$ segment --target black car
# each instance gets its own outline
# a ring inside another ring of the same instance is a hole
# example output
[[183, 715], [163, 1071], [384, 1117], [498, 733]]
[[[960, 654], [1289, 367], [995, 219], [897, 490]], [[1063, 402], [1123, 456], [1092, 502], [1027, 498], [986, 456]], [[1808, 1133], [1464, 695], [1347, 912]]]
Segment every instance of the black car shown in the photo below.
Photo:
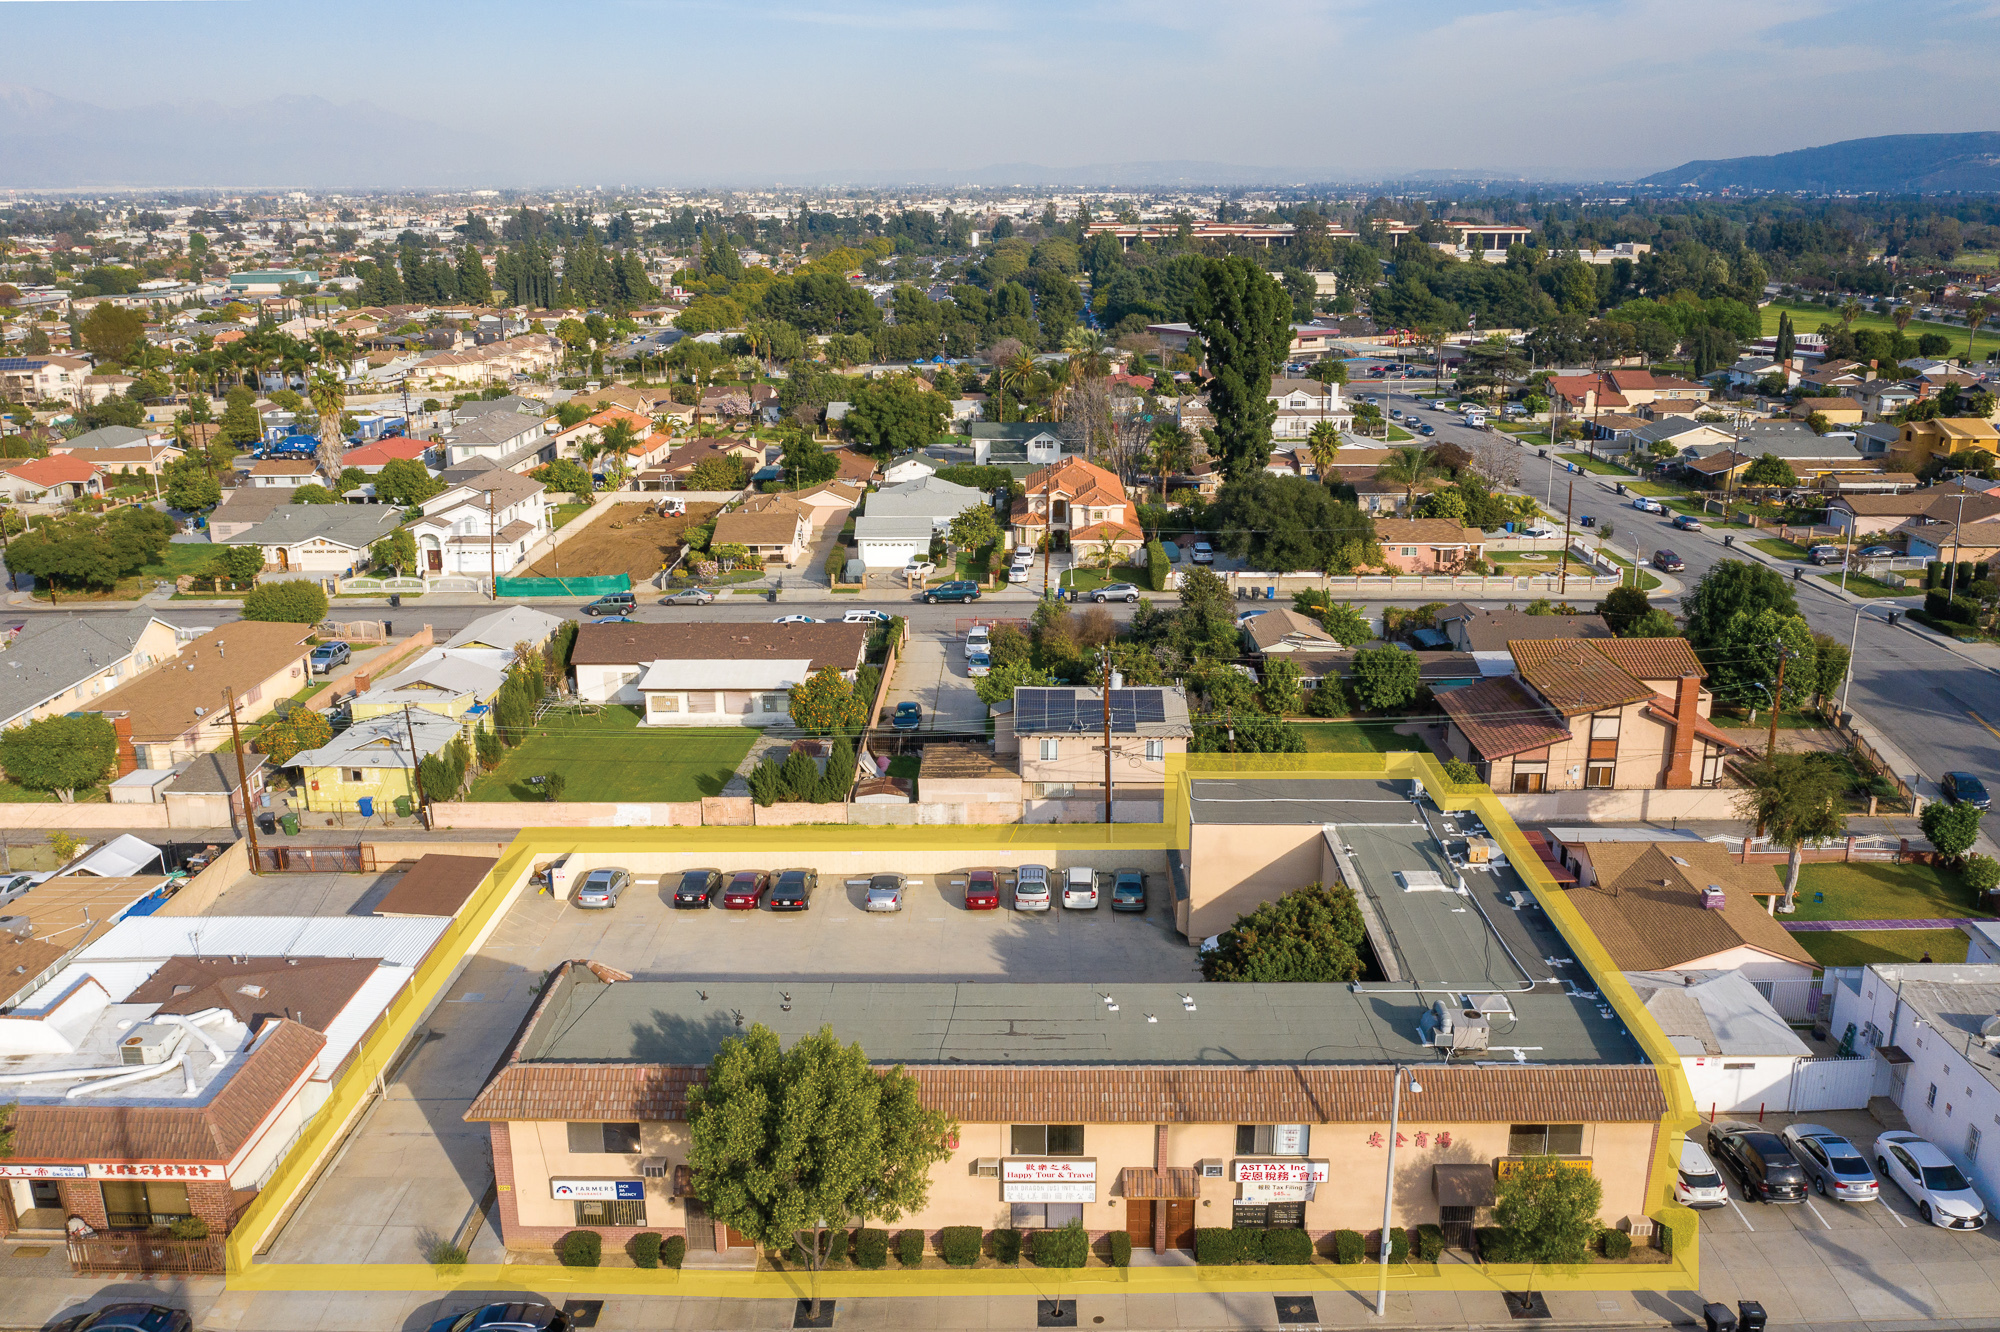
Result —
[[1778, 1133], [1745, 1123], [1723, 1121], [1710, 1125], [1708, 1132], [1708, 1151], [1715, 1164], [1733, 1174], [1747, 1199], [1772, 1203], [1793, 1203], [1805, 1200], [1807, 1183], [1805, 1172]]
[[486, 1305], [442, 1318], [432, 1323], [427, 1332], [570, 1332], [571, 1322], [567, 1315], [543, 1302], [517, 1302]]
[[708, 908], [722, 885], [723, 879], [720, 871], [712, 868], [700, 868], [683, 871], [671, 897], [671, 906], [675, 908]]
[[142, 1303], [120, 1303], [105, 1306], [86, 1315], [71, 1326], [68, 1332], [191, 1332], [193, 1324], [190, 1315], [181, 1310], [162, 1305]]
[[582, 608], [582, 613], [593, 618], [606, 615], [623, 615], [636, 608], [636, 597], [630, 592], [613, 592], [602, 596]]
[[816, 886], [816, 872], [808, 869], [793, 869], [780, 872], [774, 885], [770, 890], [767, 899], [770, 909], [774, 911], [803, 911], [809, 909], [811, 896]]
[[1988, 809], [1991, 803], [1989, 794], [1980, 778], [1973, 774], [1965, 772], [1947, 772], [1940, 781], [1940, 788], [1948, 803], [1965, 803], [1982, 810]]

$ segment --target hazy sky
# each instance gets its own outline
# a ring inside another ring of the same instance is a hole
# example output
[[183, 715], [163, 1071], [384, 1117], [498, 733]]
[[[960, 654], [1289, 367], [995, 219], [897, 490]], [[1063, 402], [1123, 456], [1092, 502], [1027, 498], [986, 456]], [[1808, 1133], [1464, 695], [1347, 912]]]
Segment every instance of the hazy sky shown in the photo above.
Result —
[[392, 181], [402, 155], [447, 152], [492, 184], [631, 183], [967, 170], [1014, 161], [1052, 166], [1185, 159], [1292, 168], [1327, 177], [1373, 178], [1429, 168], [1495, 169], [1545, 178], [1643, 175], [1694, 158], [1764, 153], [1877, 134], [1985, 129], [2000, 125], [2000, 88], [1975, 73], [1944, 79], [2000, 36], [1997, 0], [1935, 0], [1916, 22], [1907, 5], [1826, 0], [1436, 0], [1428, 5], [1357, 0], [944, 0], [743, 5], [694, 0], [358, 0], [332, 7], [284, 0], [0, 2], [11, 59], [0, 80], [114, 108], [207, 100], [241, 108], [286, 93], [373, 104], [384, 118], [367, 126]]

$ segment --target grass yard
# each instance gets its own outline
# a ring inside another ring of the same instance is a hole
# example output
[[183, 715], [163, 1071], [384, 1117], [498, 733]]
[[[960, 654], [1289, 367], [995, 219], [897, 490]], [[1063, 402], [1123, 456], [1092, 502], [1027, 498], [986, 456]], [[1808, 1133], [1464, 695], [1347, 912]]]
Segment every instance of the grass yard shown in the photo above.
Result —
[[552, 530], [558, 530], [569, 522], [588, 511], [592, 506], [588, 504], [570, 503], [555, 506], [551, 515]]
[[922, 759], [916, 755], [902, 755], [890, 759], [887, 775], [891, 777], [908, 780], [912, 785], [912, 799], [921, 799], [917, 789]]
[[[1892, 585], [1861, 574], [1851, 572], [1846, 575], [1845, 587], [1848, 592], [1866, 598], [1902, 597], [1912, 595], [1911, 588], [1901, 585]], [[1822, 579], [1837, 586], [1841, 586], [1841, 574], [1816, 575]]]
[[1110, 583], [1127, 582], [1135, 584], [1145, 596], [1165, 596], [1150, 592], [1145, 568], [1128, 565], [1117, 565], [1108, 570], [1097, 568], [1073, 568], [1062, 573], [1060, 587], [1067, 589], [1073, 588], [1081, 592], [1089, 592]]
[[1638, 475], [1632, 470], [1603, 458], [1597, 458], [1585, 453], [1567, 452], [1557, 455], [1561, 460], [1573, 463], [1581, 469], [1592, 474], [1612, 476], [1623, 478]]
[[546, 715], [529, 738], [505, 755], [498, 769], [475, 780], [470, 797], [473, 801], [540, 801], [542, 792], [528, 778], [558, 771], [565, 777], [564, 801], [681, 802], [719, 794], [757, 738], [756, 728], [640, 728], [638, 708], [612, 704], [594, 712], [571, 710]]
[[1807, 556], [1808, 552], [1806, 548], [1787, 540], [1776, 538], [1751, 539], [1747, 544], [1775, 557], [1790, 561], [1803, 561]]
[[1364, 753], [1423, 752], [1428, 748], [1419, 737], [1395, 734], [1392, 723], [1361, 721], [1329, 721], [1325, 722], [1291, 722], [1291, 726], [1303, 736], [1307, 753]]
[[[1791, 313], [1796, 331], [1815, 333], [1822, 323], [1837, 325], [1841, 322], [1838, 312], [1823, 306], [1784, 301], [1774, 301], [1761, 308], [1762, 336], [1772, 336], [1777, 333], [1780, 314]], [[1905, 331], [1913, 341], [1926, 333], [1940, 333], [1952, 339], [1951, 357], [1963, 357], [1968, 334], [1962, 326], [1914, 319]], [[1973, 358], [1982, 361], [1987, 354], [2000, 349], [2000, 336], [1983, 326], [1974, 339]], [[1855, 320], [1854, 327], [1893, 332], [1896, 325], [1889, 317], [1865, 312]]]
[[[1711, 719], [1716, 726], [1723, 729], [1766, 731], [1769, 727], [1769, 713], [1760, 709], [1752, 721], [1747, 708], [1733, 705], [1724, 705], [1714, 709]], [[1780, 712], [1778, 723], [1779, 730], [1797, 729], [1808, 730], [1824, 729], [1827, 724], [1824, 718], [1814, 712]]]
[[[1974, 904], [1974, 895], [1956, 872], [1923, 865], [1874, 862], [1805, 863], [1801, 868], [1797, 910], [1790, 919], [1829, 921], [1983, 917], [1991, 914]], [[1774, 866], [1774, 888], [1781, 891], [1785, 866]]]
[[1878, 962], [1919, 962], [1928, 953], [1931, 961], [1942, 964], [1966, 962], [1968, 938], [1961, 930], [1952, 929], [1798, 933], [1793, 936], [1822, 967], [1855, 967]]
[[[168, 544], [160, 560], [144, 567], [135, 575], [121, 579], [111, 589], [75, 590], [65, 587], [57, 591], [58, 603], [74, 601], [131, 600], [152, 591], [156, 582], [172, 583], [180, 574], [197, 574], [203, 572], [224, 548], [212, 543], [175, 542]], [[50, 599], [46, 581], [37, 579], [34, 594], [35, 599], [45, 601]]]

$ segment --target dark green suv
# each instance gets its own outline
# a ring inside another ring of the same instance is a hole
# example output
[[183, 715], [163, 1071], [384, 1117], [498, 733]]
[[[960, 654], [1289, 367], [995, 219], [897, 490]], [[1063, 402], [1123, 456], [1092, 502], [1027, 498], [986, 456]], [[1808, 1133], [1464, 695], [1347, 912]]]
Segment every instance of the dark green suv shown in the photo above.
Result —
[[934, 604], [940, 602], [968, 602], [978, 600], [981, 594], [976, 583], [966, 580], [946, 582], [924, 592], [922, 599], [926, 604]]

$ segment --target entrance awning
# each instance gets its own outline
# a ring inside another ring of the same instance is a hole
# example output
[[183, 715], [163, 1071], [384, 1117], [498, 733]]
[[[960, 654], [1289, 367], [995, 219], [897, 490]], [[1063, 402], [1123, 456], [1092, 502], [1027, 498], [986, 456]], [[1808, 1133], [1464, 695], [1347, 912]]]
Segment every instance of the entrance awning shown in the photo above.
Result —
[[1120, 1171], [1119, 1194], [1127, 1199], [1147, 1200], [1192, 1200], [1199, 1194], [1195, 1169], [1184, 1167], [1163, 1169], [1128, 1167]]
[[1877, 1046], [1877, 1053], [1891, 1066], [1907, 1065], [1913, 1062], [1912, 1058], [1898, 1046], [1892, 1045]]
[[1441, 1206], [1462, 1207], [1490, 1207], [1496, 1202], [1495, 1178], [1491, 1165], [1463, 1164], [1441, 1164], [1434, 1167], [1434, 1188]]

